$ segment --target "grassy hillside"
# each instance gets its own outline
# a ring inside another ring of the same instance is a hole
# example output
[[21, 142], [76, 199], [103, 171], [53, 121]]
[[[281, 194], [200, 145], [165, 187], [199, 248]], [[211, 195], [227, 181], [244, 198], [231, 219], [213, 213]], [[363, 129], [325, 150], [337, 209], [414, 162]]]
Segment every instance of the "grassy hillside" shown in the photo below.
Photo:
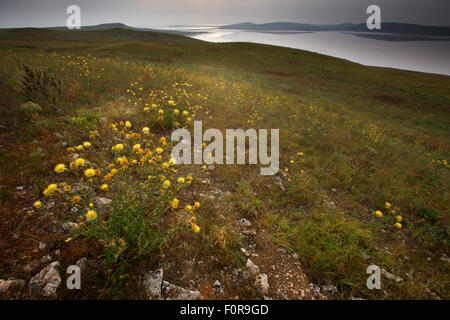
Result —
[[[37, 241], [46, 242], [48, 251], [60, 249], [59, 261], [64, 268], [84, 256], [96, 260], [102, 265], [89, 278], [89, 290], [81, 293], [60, 289], [60, 296], [67, 298], [142, 297], [137, 275], [163, 265], [169, 280], [185, 286], [192, 279], [205, 298], [213, 298], [211, 285], [218, 278], [225, 287], [225, 297], [256, 298], [250, 282], [231, 282], [232, 269], [244, 267], [246, 259], [240, 248], [254, 248], [252, 259], [269, 277], [272, 298], [301, 298], [295, 289], [284, 295], [275, 291], [286, 284], [275, 274], [281, 259], [273, 248], [282, 248], [298, 255], [302, 267], [288, 262], [285, 267], [294, 272], [303, 271], [311, 283], [336, 285], [340, 293], [330, 298], [362, 297], [371, 299], [424, 298], [449, 298], [449, 263], [442, 258], [449, 248], [449, 234], [450, 77], [363, 66], [343, 60], [299, 50], [247, 43], [212, 44], [175, 35], [121, 29], [94, 31], [62, 31], [35, 29], [0, 30], [0, 108], [1, 158], [0, 278], [20, 278], [28, 280], [43, 267], [32, 263], [43, 255], [35, 250]], [[191, 128], [193, 120], [203, 120], [203, 128], [280, 128], [280, 171], [275, 178], [260, 176], [258, 166], [218, 165], [214, 167], [169, 165], [171, 131], [177, 127]], [[62, 84], [48, 90], [33, 90], [26, 99], [21, 82], [24, 76], [24, 64], [32, 70], [42, 70]], [[372, 263], [402, 278], [401, 283], [383, 277], [381, 290], [368, 290], [366, 268]], [[246, 234], [238, 222], [243, 218], [249, 219], [256, 234]], [[60, 227], [68, 220], [80, 226], [69, 234]], [[91, 202], [98, 216], [89, 222], [85, 216]], [[39, 104], [43, 110], [18, 107], [29, 100]], [[95, 200], [99, 196], [113, 199], [112, 204], [101, 207]], [[75, 154], [85, 159], [85, 165], [71, 165]], [[55, 165], [62, 163], [68, 168], [61, 173], [54, 172]], [[99, 169], [92, 177], [86, 176], [84, 169]], [[55, 183], [58, 190], [49, 195], [48, 186]], [[306, 285], [300, 280], [293, 285], [302, 289]], [[41, 208], [32, 207], [36, 201], [41, 201]], [[173, 198], [179, 199], [179, 206], [173, 205]]]

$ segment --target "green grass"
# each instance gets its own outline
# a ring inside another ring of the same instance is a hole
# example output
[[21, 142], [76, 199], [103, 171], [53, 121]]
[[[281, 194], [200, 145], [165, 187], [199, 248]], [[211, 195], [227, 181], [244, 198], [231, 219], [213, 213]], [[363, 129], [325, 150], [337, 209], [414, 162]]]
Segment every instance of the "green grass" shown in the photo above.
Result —
[[[371, 298], [427, 298], [427, 288], [449, 299], [449, 269], [438, 257], [449, 250], [449, 167], [442, 162], [450, 159], [450, 78], [446, 76], [363, 66], [343, 60], [298, 50], [247, 43], [212, 44], [179, 36], [127, 30], [95, 31], [59, 31], [32, 29], [0, 30], [0, 99], [4, 141], [15, 148], [2, 152], [0, 159], [4, 184], [41, 182], [62, 155], [54, 153], [44, 161], [36, 161], [27, 150], [36, 136], [49, 140], [53, 132], [66, 131], [70, 145], [82, 142], [97, 125], [98, 118], [106, 117], [111, 121], [129, 120], [137, 127], [153, 125], [156, 120], [143, 116], [144, 102], [168, 100], [162, 96], [175, 97], [180, 108], [203, 106], [198, 113], [204, 128], [280, 128], [281, 169], [290, 168], [285, 176], [281, 175], [285, 191], [275, 185], [271, 177], [261, 177], [255, 166], [218, 166], [211, 182], [226, 186], [233, 194], [230, 205], [222, 212], [212, 206], [201, 218], [202, 238], [190, 240], [191, 250], [203, 250], [215, 243], [215, 235], [224, 232], [229, 238], [229, 246], [222, 246], [226, 261], [238, 251], [238, 241], [230, 230], [221, 229], [218, 213], [236, 218], [251, 216], [257, 210], [257, 224], [270, 230], [274, 243], [298, 253], [310, 276], [318, 282], [337, 284], [345, 297], [360, 296]], [[63, 94], [58, 102], [61, 113], [40, 115], [26, 122], [21, 120], [15, 108], [25, 102], [19, 94], [23, 63], [52, 73], [63, 81]], [[375, 264], [406, 279], [402, 284], [383, 282], [385, 292], [365, 289], [366, 269], [369, 264]], [[401, 230], [394, 228], [395, 218], [384, 207], [388, 201], [403, 219]], [[154, 126], [151, 131], [167, 134], [167, 127]], [[12, 195], [2, 188], [1, 199], [4, 203]], [[384, 216], [381, 220], [373, 215], [374, 210], [383, 210]], [[136, 81], [143, 87], [142, 92], [129, 86]], [[150, 90], [165, 92], [148, 98]], [[137, 92], [134, 97], [126, 91], [131, 88]], [[127, 97], [125, 101], [118, 102], [121, 96]], [[371, 258], [365, 261], [363, 252]]]

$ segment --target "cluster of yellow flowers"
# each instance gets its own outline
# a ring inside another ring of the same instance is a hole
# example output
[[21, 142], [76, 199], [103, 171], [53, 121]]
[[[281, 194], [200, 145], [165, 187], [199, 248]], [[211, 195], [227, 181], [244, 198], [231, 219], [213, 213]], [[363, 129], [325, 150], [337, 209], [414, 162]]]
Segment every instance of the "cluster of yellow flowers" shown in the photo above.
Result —
[[[391, 215], [395, 216], [396, 221], [397, 222], [393, 225], [401, 230], [402, 226], [401, 222], [403, 221], [403, 217], [402, 216], [397, 214], [396, 209], [395, 211], [392, 207], [392, 205], [390, 202], [386, 202], [385, 205], [385, 209], [389, 211]], [[379, 218], [381, 218], [383, 217], [383, 213], [381, 210], [377, 210], [373, 213]]]

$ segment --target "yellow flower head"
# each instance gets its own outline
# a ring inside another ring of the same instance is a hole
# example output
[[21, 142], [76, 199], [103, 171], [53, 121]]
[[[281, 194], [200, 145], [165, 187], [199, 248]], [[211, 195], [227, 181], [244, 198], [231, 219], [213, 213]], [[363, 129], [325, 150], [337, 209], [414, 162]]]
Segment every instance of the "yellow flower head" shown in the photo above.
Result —
[[131, 126], [132, 126], [130, 121], [126, 121], [125, 124], [125, 125], [127, 128], [131, 128]]
[[186, 180], [182, 177], [179, 177], [178, 179], [178, 183], [183, 184], [185, 181]]
[[82, 158], [77, 158], [75, 161], [75, 162], [77, 165], [78, 166], [84, 166], [85, 162], [86, 161]]
[[166, 190], [169, 186], [170, 187], [171, 184], [169, 180], [165, 180], [163, 183], [163, 186]]
[[139, 144], [135, 144], [133, 147], [133, 151], [136, 152], [137, 152], [141, 149], [141, 145]]
[[55, 172], [60, 173], [64, 172], [66, 169], [66, 168], [65, 164], [57, 164], [54, 169]]
[[96, 211], [92, 210], [89, 210], [86, 214], [86, 219], [89, 221], [93, 220], [97, 218], [97, 214]]
[[188, 111], [183, 111], [183, 115], [186, 116], [188, 116], [189, 112], [188, 114]]
[[194, 204], [195, 208], [199, 208], [200, 206], [200, 202], [196, 201]]
[[402, 228], [402, 224], [398, 222], [394, 225], [398, 228], [401, 229]]
[[157, 147], [155, 150], [157, 154], [160, 154], [164, 151], [161, 147]]
[[43, 193], [45, 196], [49, 196], [57, 190], [57, 185], [55, 184], [50, 184], [43, 192]]
[[383, 215], [381, 211], [377, 210], [375, 213], [376, 216], [381, 218]]
[[72, 198], [72, 202], [75, 203], [79, 203], [81, 200], [82, 199], [78, 196], [76, 195]]
[[193, 223], [191, 223], [191, 226], [192, 228], [195, 233], [199, 233], [200, 229], [200, 228], [197, 224]]
[[389, 209], [391, 208], [391, 203], [387, 202], [386, 201], [385, 206], [388, 210]]
[[171, 203], [171, 205], [173, 209], [177, 209], [179, 204], [179, 200], [175, 198], [174, 198]]
[[192, 211], [193, 209], [194, 208], [190, 205], [186, 205], [185, 210], [188, 212]]
[[83, 145], [86, 149], [87, 148], [91, 147], [91, 143], [87, 141], [83, 143]]
[[103, 191], [107, 191], [108, 189], [108, 184], [105, 184], [101, 185], [101, 188], [99, 188]]
[[150, 129], [148, 127], [144, 127], [142, 130], [143, 134], [148, 135], [150, 133]]
[[396, 217], [397, 221], [398, 222], [402, 222], [403, 218], [403, 217], [399, 215]]
[[164, 110], [160, 109], [159, 108], [158, 112], [161, 117], [164, 113]]
[[42, 205], [40, 201], [37, 201], [32, 205], [37, 209], [41, 208], [41, 204]]
[[122, 151], [124, 147], [123, 144], [118, 144], [115, 146], [115, 150], [120, 151]]
[[174, 109], [173, 111], [174, 115], [178, 115], [179, 114], [179, 110], [178, 109]]
[[84, 173], [86, 177], [90, 178], [96, 175], [96, 173], [94, 169], [92, 168], [88, 168], [90, 169], [86, 169]]

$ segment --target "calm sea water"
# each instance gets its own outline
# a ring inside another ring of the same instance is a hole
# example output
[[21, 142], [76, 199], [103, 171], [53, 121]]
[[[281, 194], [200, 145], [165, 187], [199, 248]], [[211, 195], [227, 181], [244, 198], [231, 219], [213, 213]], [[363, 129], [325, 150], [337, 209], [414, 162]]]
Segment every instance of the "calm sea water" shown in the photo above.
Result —
[[250, 42], [282, 46], [310, 51], [341, 58], [362, 64], [371, 66], [388, 67], [431, 73], [450, 75], [450, 41], [435, 41], [431, 40], [409, 41], [390, 41], [360, 37], [356, 34], [352, 34], [340, 32], [316, 32], [310, 33], [288, 32], [252, 32], [240, 30], [225, 30], [214, 27], [198, 27], [172, 28], [185, 31], [205, 32], [191, 37], [212, 42]]

